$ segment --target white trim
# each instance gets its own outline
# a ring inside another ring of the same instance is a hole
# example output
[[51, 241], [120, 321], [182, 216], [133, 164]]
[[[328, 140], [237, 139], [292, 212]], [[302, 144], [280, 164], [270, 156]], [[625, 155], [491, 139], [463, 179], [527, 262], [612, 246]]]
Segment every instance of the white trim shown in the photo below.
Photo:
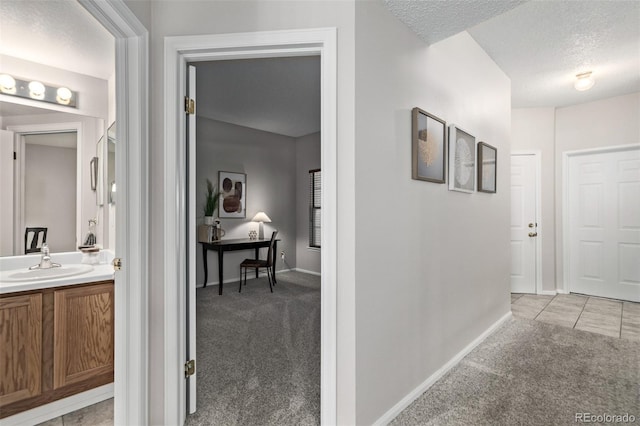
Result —
[[542, 154], [540, 150], [519, 150], [517, 151], [512, 151], [510, 156], [533, 156], [535, 160], [536, 201], [536, 219], [537, 227], [536, 231], [539, 235], [536, 238], [536, 294], [544, 294], [542, 278], [542, 242], [544, 238], [544, 224], [542, 220], [542, 200], [541, 189], [542, 185], [541, 174], [541, 170]]
[[112, 398], [114, 394], [114, 385], [111, 383], [46, 404], [5, 418], [0, 421], [1, 426], [20, 426], [30, 424], [34, 425], [39, 424], [96, 403]]
[[624, 151], [639, 148], [640, 144], [627, 144], [608, 147], [604, 147], [569, 151], [562, 152], [562, 223], [563, 227], [562, 232], [562, 259], [561, 257], [563, 283], [557, 283], [557, 289], [558, 293], [567, 294], [571, 293], [570, 284], [569, 267], [570, 263], [569, 236], [569, 219], [568, 215], [569, 197], [569, 161], [571, 157], [594, 154]]
[[164, 206], [164, 228], [165, 232], [164, 255], [164, 340], [165, 344], [164, 423], [181, 425], [185, 417], [185, 381], [180, 368], [185, 360], [185, 321], [186, 225], [184, 214], [186, 182], [184, 143], [185, 120], [179, 109], [183, 104], [186, 63], [212, 60], [321, 55], [321, 166], [323, 170], [322, 250], [321, 333], [321, 423], [336, 424], [336, 366], [337, 332], [336, 328], [337, 230], [337, 41], [335, 28], [190, 36], [165, 37], [164, 54], [165, 61], [164, 76], [164, 162], [165, 179]]
[[492, 334], [504, 323], [513, 316], [510, 310], [458, 353], [455, 355], [445, 364], [430, 376], [422, 383], [410, 392], [377, 420], [372, 425], [387, 425], [399, 414], [426, 391], [476, 347]]
[[149, 269], [148, 248], [149, 235], [148, 230], [148, 83], [148, 63], [149, 59], [148, 32], [122, 0], [77, 0], [115, 37], [116, 51], [116, 140], [126, 141], [116, 152], [116, 179], [118, 186], [116, 216], [116, 256], [123, 260], [123, 269], [115, 273], [115, 361], [114, 384], [114, 424], [148, 424], [148, 363], [149, 359], [148, 342], [149, 327], [148, 316], [148, 273]]
[[308, 274], [316, 276], [320, 276], [323, 275], [319, 272], [318, 272], [307, 270], [300, 268], [295, 268], [292, 270], [299, 272]]
[[[66, 122], [62, 123], [38, 124], [7, 126], [7, 130], [14, 132], [14, 147], [18, 158], [14, 173], [14, 222], [14, 247], [15, 255], [23, 254], [24, 236], [22, 232], [26, 227], [24, 215], [25, 211], [24, 200], [25, 184], [25, 141], [23, 136], [33, 134], [43, 134], [67, 132], [76, 132], [76, 208], [75, 241], [76, 245], [82, 244], [82, 207], [83, 193], [82, 189], [83, 179], [82, 173], [84, 162], [83, 157], [84, 153], [83, 149], [84, 143], [83, 126], [81, 122]], [[20, 185], [20, 189], [15, 191], [16, 185]]]
[[555, 290], [544, 290], [540, 293], [537, 294], [545, 295], [549, 295], [554, 296], [558, 294], [559, 292]]

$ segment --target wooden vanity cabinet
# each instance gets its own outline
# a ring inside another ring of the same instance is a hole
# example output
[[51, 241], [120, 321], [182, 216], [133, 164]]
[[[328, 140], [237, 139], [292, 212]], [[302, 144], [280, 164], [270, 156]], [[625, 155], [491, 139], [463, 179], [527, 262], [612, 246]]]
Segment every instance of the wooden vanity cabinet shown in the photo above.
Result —
[[114, 290], [113, 281], [99, 282], [0, 295], [0, 419], [20, 412], [112, 382], [114, 362]]

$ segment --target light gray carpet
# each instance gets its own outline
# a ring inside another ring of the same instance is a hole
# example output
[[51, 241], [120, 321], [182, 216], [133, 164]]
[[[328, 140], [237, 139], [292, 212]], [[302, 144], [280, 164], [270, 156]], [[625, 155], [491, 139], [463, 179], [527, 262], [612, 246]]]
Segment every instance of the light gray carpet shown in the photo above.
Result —
[[507, 322], [394, 419], [393, 425], [576, 425], [575, 413], [622, 415], [626, 413], [635, 416], [635, 424], [640, 424], [640, 343], [591, 333], [525, 319], [516, 318]]
[[186, 425], [317, 425], [320, 418], [320, 277], [294, 272], [277, 274], [278, 283], [270, 294], [267, 278], [249, 280], [239, 294], [237, 283], [225, 284], [223, 296], [219, 296], [217, 285], [197, 290], [197, 412], [187, 418]]

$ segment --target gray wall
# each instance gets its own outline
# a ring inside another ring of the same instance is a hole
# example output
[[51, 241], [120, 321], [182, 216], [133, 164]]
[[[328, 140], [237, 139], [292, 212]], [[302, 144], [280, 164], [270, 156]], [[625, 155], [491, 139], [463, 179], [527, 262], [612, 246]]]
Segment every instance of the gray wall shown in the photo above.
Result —
[[[264, 234], [267, 239], [273, 230], [278, 230], [278, 252], [285, 251], [287, 264], [283, 263], [278, 254], [276, 270], [289, 269], [289, 265], [296, 265], [296, 212], [295, 205], [296, 191], [295, 140], [289, 137], [261, 131], [201, 117], [197, 117], [196, 180], [196, 212], [201, 224], [202, 211], [207, 177], [214, 183], [218, 183], [218, 171], [246, 173], [246, 219], [221, 219], [221, 226], [226, 232], [225, 238], [248, 238], [249, 230], [258, 230], [258, 224], [250, 221], [258, 211], [264, 211], [273, 222], [264, 224]], [[243, 259], [255, 257], [253, 251], [227, 252], [224, 257], [224, 281], [237, 281], [239, 277], [239, 265]], [[208, 252], [208, 283], [218, 283], [218, 261], [216, 252]], [[196, 246], [196, 284], [202, 287], [204, 276], [200, 244]], [[261, 257], [266, 257], [266, 249], [262, 249]]]
[[[465, 31], [428, 47], [388, 12], [380, 2], [356, 2], [356, 240], [356, 366], [357, 424], [371, 424], [429, 377], [502, 317], [510, 311], [509, 213], [510, 209], [509, 171], [510, 137], [510, 80]], [[498, 147], [497, 194], [451, 192], [446, 185], [411, 180], [411, 109], [417, 106], [460, 126], [480, 140]]]
[[296, 268], [306, 271], [320, 273], [321, 271], [321, 254], [319, 249], [309, 247], [309, 231], [308, 227], [309, 215], [309, 170], [316, 169], [320, 169], [321, 163], [321, 140], [320, 133], [314, 133], [296, 139], [295, 143], [296, 153], [296, 182], [297, 227], [296, 242]]
[[76, 250], [76, 175], [77, 152], [76, 148], [65, 148], [41, 145], [30, 143], [30, 139], [41, 135], [25, 136], [25, 227], [37, 227], [42, 226], [48, 228], [47, 243], [52, 252], [68, 252]]

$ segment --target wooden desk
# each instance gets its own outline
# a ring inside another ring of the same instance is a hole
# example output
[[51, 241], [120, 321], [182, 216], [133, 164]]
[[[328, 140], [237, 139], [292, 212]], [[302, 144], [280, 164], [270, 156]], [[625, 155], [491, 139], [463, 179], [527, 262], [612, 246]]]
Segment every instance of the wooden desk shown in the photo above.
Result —
[[[218, 251], [219, 294], [222, 295], [223, 289], [223, 256], [225, 251], [231, 251], [255, 249], [255, 259], [259, 259], [259, 249], [265, 247], [269, 247], [270, 239], [259, 239], [255, 240], [247, 239], [224, 239], [208, 243], [200, 242], [203, 248], [204, 278], [204, 287], [206, 287], [208, 278], [208, 272], [207, 251]], [[274, 281], [275, 283], [275, 271], [277, 247], [278, 238], [274, 242], [274, 248], [272, 254], [272, 264]], [[256, 269], [256, 279], [258, 276], [258, 269]]]

